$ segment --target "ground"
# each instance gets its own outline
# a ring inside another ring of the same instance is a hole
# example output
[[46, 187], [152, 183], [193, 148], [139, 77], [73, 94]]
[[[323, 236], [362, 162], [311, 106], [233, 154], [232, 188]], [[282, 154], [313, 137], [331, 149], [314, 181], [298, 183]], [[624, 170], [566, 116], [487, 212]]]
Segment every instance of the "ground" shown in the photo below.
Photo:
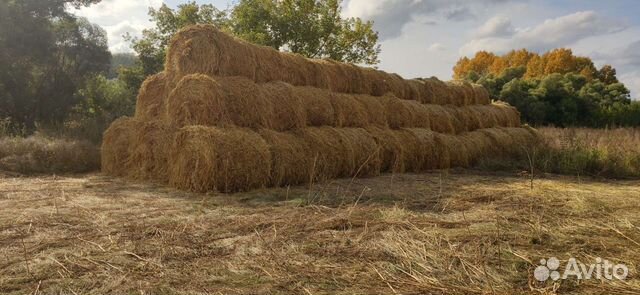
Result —
[[[366, 179], [346, 179], [310, 186], [260, 190], [232, 195], [190, 193], [98, 175], [30, 177], [0, 176], [0, 294], [11, 294], [395, 294], [639, 294], [638, 260], [640, 256], [640, 181], [605, 181], [548, 175], [530, 185], [528, 177], [513, 175], [490, 175], [469, 170], [420, 174], [387, 175]], [[586, 264], [595, 263], [597, 257], [628, 266], [629, 274], [625, 280], [576, 280], [574, 276], [566, 280], [538, 282], [533, 275], [542, 258], [558, 257], [563, 268], [571, 256]]]

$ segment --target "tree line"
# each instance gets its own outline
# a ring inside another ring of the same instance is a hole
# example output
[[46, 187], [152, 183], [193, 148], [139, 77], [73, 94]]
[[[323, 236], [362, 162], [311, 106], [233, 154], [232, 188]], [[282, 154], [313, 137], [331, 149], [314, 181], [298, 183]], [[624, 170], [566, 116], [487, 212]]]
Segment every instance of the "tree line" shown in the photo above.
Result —
[[511, 51], [503, 55], [498, 55], [484, 51], [477, 52], [473, 58], [462, 57], [454, 67], [454, 77], [482, 84], [488, 89], [493, 99], [505, 101], [516, 107], [521, 113], [524, 121], [537, 126], [550, 125], [563, 127], [576, 126], [596, 127], [633, 126], [640, 126], [640, 102], [630, 100], [630, 92], [623, 83], [618, 81], [615, 68], [607, 64], [597, 69], [590, 58], [574, 55], [570, 49], [561, 48], [538, 54], [524, 49]]

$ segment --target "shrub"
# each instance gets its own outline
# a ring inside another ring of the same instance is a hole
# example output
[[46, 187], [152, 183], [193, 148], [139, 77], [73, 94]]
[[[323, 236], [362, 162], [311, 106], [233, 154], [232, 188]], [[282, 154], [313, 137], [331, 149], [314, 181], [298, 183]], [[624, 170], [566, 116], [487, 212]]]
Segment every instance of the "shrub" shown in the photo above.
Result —
[[27, 137], [6, 137], [0, 138], [0, 170], [29, 174], [48, 173], [76, 173], [87, 172], [99, 169], [100, 165], [100, 160], [99, 149], [93, 144], [88, 141], [50, 138], [39, 134], [37, 134]]

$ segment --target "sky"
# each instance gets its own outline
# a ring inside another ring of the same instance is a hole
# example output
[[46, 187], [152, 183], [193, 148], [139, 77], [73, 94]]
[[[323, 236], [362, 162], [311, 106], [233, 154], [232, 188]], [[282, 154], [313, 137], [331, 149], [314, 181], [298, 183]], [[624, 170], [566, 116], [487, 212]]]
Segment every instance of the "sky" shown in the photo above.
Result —
[[[632, 96], [640, 98], [640, 17], [640, 0], [614, 0], [610, 1], [588, 0], [343, 0], [343, 12], [344, 17], [356, 17], [374, 21], [374, 28], [379, 34], [382, 50], [378, 67], [383, 70], [397, 73], [406, 78], [435, 76], [443, 80], [451, 80], [452, 68], [461, 56], [472, 56], [477, 50], [486, 50], [498, 53], [504, 53], [512, 49], [526, 48], [538, 52], [560, 47], [571, 48], [576, 55], [590, 56], [598, 67], [609, 63], [617, 69], [619, 78], [632, 92]], [[149, 7], [159, 7], [163, 2], [172, 7], [188, 0], [103, 0], [99, 4], [76, 11], [78, 15], [86, 17], [92, 22], [101, 25], [108, 33], [110, 47], [113, 52], [131, 52], [129, 45], [122, 37], [126, 32], [137, 37], [143, 29], [151, 26], [147, 13]], [[200, 4], [210, 3], [221, 9], [230, 8], [232, 1], [226, 0], [195, 1]]]

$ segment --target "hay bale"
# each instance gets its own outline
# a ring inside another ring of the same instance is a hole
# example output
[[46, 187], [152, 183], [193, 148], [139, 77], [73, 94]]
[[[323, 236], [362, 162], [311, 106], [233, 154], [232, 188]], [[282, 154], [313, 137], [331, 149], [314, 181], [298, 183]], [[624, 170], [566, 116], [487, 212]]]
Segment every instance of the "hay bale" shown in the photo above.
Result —
[[438, 166], [442, 169], [446, 169], [456, 167], [468, 167], [470, 162], [469, 156], [469, 152], [463, 140], [459, 136], [447, 134], [441, 134], [438, 133], [434, 134], [435, 150], [440, 156], [438, 159]]
[[354, 99], [363, 106], [366, 112], [367, 122], [367, 126], [371, 126], [386, 127], [388, 126], [386, 110], [382, 100], [376, 97], [365, 95], [353, 95]]
[[259, 59], [269, 71], [278, 71], [282, 69], [274, 67], [271, 61], [264, 62], [264, 54], [265, 48], [256, 46], [235, 38], [220, 31], [209, 25], [195, 25], [184, 28], [173, 36], [169, 44], [165, 66], [171, 90], [184, 76], [191, 74], [205, 74], [211, 76], [243, 76], [257, 82], [257, 69]]
[[404, 127], [411, 128], [421, 128], [430, 129], [431, 125], [431, 114], [428, 109], [427, 105], [425, 105], [417, 101], [411, 100], [402, 100], [401, 103], [405, 105], [411, 112], [410, 123], [409, 125]]
[[[302, 97], [294, 94], [294, 87], [289, 84], [282, 82], [272, 82], [261, 85], [261, 92], [266, 100], [273, 106], [273, 113], [271, 121], [271, 128], [275, 130], [282, 131], [306, 127], [308, 119], [308, 112], [318, 112], [322, 111], [331, 113], [332, 109], [307, 110], [307, 107], [311, 108], [317, 106], [306, 106]], [[313, 118], [321, 117], [318, 121], [322, 121], [322, 114]]]
[[306, 126], [334, 126], [336, 119], [336, 113], [330, 99], [331, 93], [327, 90], [310, 87], [293, 87], [293, 96], [301, 100], [305, 110], [307, 123], [306, 121]]
[[281, 186], [294, 185], [311, 181], [311, 175], [314, 162], [314, 159], [310, 152], [310, 147], [304, 139], [291, 133], [283, 132], [278, 132], [266, 129], [261, 129], [258, 132], [268, 145], [271, 155], [271, 165], [269, 186]]
[[482, 85], [476, 84], [472, 84], [472, 87], [474, 95], [474, 104], [481, 105], [487, 105], [491, 104], [491, 100], [489, 92]]
[[415, 166], [414, 165], [415, 172], [425, 171], [438, 168], [440, 159], [437, 151], [435, 139], [435, 134], [431, 130], [418, 128], [409, 128], [407, 129], [403, 129], [403, 132], [408, 132], [414, 136], [417, 147], [416, 153], [411, 160]]
[[[425, 109], [429, 116], [430, 129], [435, 132], [449, 134], [456, 134], [458, 130], [456, 126], [459, 125], [459, 121], [455, 121], [455, 115], [451, 111], [447, 110], [444, 106], [432, 104], [433, 105], [424, 105]], [[456, 125], [454, 127], [454, 122]]]
[[311, 127], [293, 131], [293, 134], [303, 139], [309, 147], [310, 155], [312, 162], [310, 176], [314, 181], [323, 181], [329, 179], [348, 176], [351, 172], [354, 160], [348, 159], [349, 153], [349, 148], [336, 130], [336, 128], [328, 127]]
[[166, 85], [167, 79], [165, 72], [161, 72], [147, 78], [142, 84], [137, 97], [135, 113], [135, 117], [140, 120], [155, 120], [162, 119], [165, 114], [165, 103], [167, 95]]
[[121, 117], [113, 122], [110, 126], [104, 133], [101, 151], [101, 162], [102, 170], [104, 173], [116, 176], [124, 176], [129, 172], [131, 165], [130, 157], [136, 134], [136, 131], [141, 123], [140, 121], [134, 118], [126, 117]]
[[216, 191], [225, 192], [231, 192], [244, 191], [265, 186], [270, 182], [271, 156], [267, 143], [256, 133], [247, 129], [237, 128], [227, 128], [223, 129], [203, 126], [187, 126], [176, 133], [169, 156], [169, 184], [177, 188], [198, 192]]
[[342, 127], [365, 127], [368, 125], [369, 119], [364, 105], [357, 100], [351, 95], [336, 93], [330, 95], [329, 99], [335, 113], [335, 121], [329, 126]]
[[143, 122], [139, 124], [137, 128], [134, 128], [133, 136], [131, 140], [130, 155], [130, 166], [127, 172], [127, 176], [135, 179], [146, 180], [168, 181], [168, 176], [167, 172], [168, 166], [168, 156], [173, 142], [173, 138], [178, 129], [175, 126], [164, 121], [158, 121]]
[[192, 74], [184, 77], [170, 94], [167, 102], [166, 111], [169, 122], [178, 126], [199, 125], [218, 126], [222, 127], [237, 124], [232, 119], [226, 104], [230, 100], [220, 84], [212, 78], [206, 75], [200, 74]]
[[380, 150], [374, 137], [364, 129], [358, 128], [336, 128], [335, 130], [338, 134], [340, 139], [346, 148], [347, 153], [344, 158], [347, 163], [348, 177], [361, 177], [378, 175], [380, 171], [382, 163], [381, 164]]
[[414, 121], [414, 113], [410, 105], [404, 100], [399, 99], [393, 96], [386, 96], [379, 98], [385, 109], [385, 116], [387, 123], [389, 127], [395, 129], [411, 127]]
[[395, 131], [385, 128], [369, 127], [365, 129], [374, 139], [379, 150], [380, 167], [381, 171], [397, 173], [402, 173], [405, 171], [404, 160], [404, 144], [397, 135]]
[[408, 129], [405, 128], [393, 131], [401, 143], [403, 148], [402, 151], [402, 165], [404, 172], [418, 172], [422, 171], [424, 164], [424, 157], [421, 148], [421, 143], [419, 139], [414, 132], [413, 132]]

